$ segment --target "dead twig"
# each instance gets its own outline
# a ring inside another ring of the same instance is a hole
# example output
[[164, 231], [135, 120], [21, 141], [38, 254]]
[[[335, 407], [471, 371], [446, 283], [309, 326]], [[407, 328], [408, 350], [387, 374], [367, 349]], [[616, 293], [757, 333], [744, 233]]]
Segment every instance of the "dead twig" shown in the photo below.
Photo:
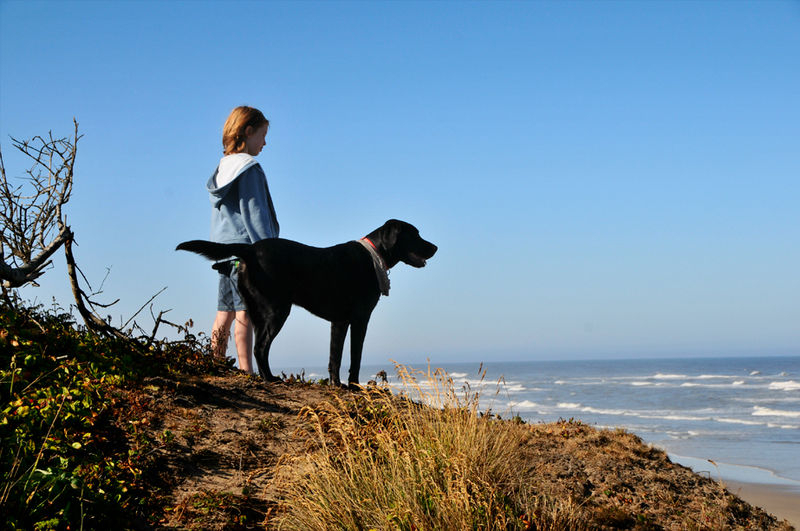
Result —
[[76, 302], [76, 306], [87, 327], [94, 332], [104, 335], [113, 336], [134, 343], [127, 335], [98, 316], [91, 310], [87, 306], [87, 301], [90, 306], [95, 305], [81, 288], [77, 276], [77, 268], [72, 250], [73, 239], [71, 238], [64, 243], [64, 248], [67, 265], [67, 272], [69, 277], [74, 298]]
[[127, 328], [128, 324], [132, 322], [135, 317], [157, 297], [167, 289], [166, 285], [165, 287], [160, 290], [156, 293], [136, 311], [131, 318], [130, 317], [122, 327], [122, 329]]
[[0, 150], [0, 157], [0, 246], [0, 281], [4, 289], [19, 287], [27, 283], [34, 283], [51, 263], [50, 257], [73, 235], [66, 222], [62, 209], [71, 196], [79, 135], [77, 121], [73, 119], [74, 133], [71, 138], [54, 138], [51, 131], [47, 137], [37, 136], [29, 140], [11, 139], [14, 147], [34, 162], [26, 172], [27, 186], [10, 184]]

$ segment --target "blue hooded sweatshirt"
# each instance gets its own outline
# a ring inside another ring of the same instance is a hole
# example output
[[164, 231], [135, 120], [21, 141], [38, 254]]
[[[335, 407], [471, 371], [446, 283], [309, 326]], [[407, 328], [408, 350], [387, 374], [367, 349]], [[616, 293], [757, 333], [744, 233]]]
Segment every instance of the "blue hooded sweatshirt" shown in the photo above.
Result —
[[223, 156], [218, 167], [207, 183], [212, 208], [210, 240], [219, 243], [252, 243], [267, 238], [275, 238], [279, 236], [279, 226], [265, 175], [261, 167], [251, 155], [244, 153]]

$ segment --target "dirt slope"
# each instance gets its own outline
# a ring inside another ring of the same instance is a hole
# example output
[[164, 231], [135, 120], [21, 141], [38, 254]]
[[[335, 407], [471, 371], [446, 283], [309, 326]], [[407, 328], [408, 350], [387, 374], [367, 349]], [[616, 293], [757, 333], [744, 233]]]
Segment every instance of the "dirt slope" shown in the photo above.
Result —
[[[298, 381], [266, 385], [256, 378], [234, 370], [228, 375], [195, 377], [179, 380], [155, 378], [129, 398], [148, 413], [141, 423], [141, 433], [160, 442], [153, 451], [151, 468], [146, 472], [156, 495], [155, 516], [159, 528], [226, 529], [269, 528], [270, 517], [280, 508], [270, 482], [275, 466], [283, 456], [308, 450], [312, 443], [295, 432], [303, 421], [297, 416], [303, 406], [312, 406], [344, 391]], [[537, 483], [537, 490], [555, 498], [579, 500], [600, 523], [597, 529], [792, 529], [727, 492], [723, 486], [670, 461], [665, 454], [642, 443], [637, 437], [621, 430], [598, 430], [578, 422], [529, 425], [530, 436], [521, 450], [529, 469], [519, 471]], [[651, 514], [650, 521], [637, 520], [636, 514]], [[724, 514], [727, 523], [720, 528], [719, 514]]]

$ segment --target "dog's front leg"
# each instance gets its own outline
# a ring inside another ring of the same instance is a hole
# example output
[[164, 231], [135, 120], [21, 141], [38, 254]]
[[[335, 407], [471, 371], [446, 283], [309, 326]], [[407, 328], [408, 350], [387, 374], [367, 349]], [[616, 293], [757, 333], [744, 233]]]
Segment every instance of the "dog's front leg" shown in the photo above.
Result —
[[348, 382], [348, 386], [355, 389], [359, 383], [359, 375], [363, 346], [366, 334], [369, 316], [367, 319], [362, 321], [354, 321], [351, 325], [351, 357]]
[[328, 369], [329, 371], [330, 384], [339, 386], [341, 385], [340, 374], [339, 376], [344, 344], [349, 324], [348, 322], [331, 323], [331, 330], [330, 353]]

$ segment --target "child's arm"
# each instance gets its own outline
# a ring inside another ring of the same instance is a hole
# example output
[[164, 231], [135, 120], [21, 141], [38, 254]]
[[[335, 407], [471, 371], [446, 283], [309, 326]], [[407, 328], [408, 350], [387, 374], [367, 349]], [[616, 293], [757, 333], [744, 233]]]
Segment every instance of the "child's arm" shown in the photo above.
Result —
[[240, 210], [243, 222], [251, 242], [255, 242], [267, 238], [275, 238], [279, 236], [279, 227], [267, 184], [266, 178], [260, 165], [256, 164], [248, 169], [238, 178]]

